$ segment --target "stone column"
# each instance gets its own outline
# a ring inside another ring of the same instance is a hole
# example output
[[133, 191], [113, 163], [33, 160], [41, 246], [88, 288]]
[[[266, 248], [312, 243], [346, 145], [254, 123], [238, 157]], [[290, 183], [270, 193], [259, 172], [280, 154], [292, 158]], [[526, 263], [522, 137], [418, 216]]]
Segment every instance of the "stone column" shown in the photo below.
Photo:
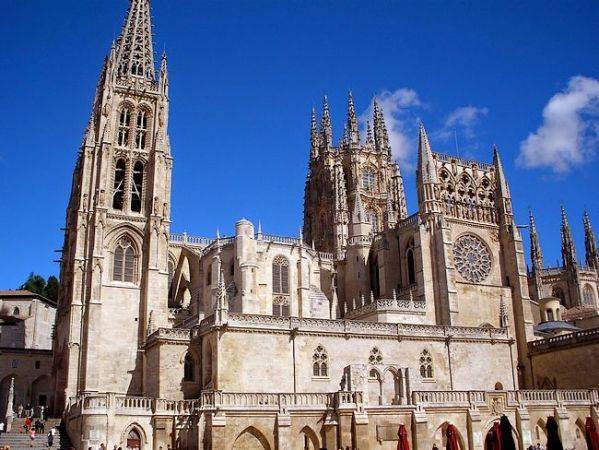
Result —
[[353, 416], [353, 429], [356, 447], [358, 449], [369, 449], [373, 447], [370, 444], [368, 433], [368, 424], [369, 422], [367, 413], [362, 410], [360, 411], [354, 411]]
[[416, 408], [413, 412], [412, 442], [413, 446], [413, 450], [425, 450], [429, 448], [428, 443], [429, 438], [428, 435], [428, 421], [426, 413], [424, 409], [420, 406], [416, 404]]
[[483, 432], [481, 429], [481, 415], [479, 410], [472, 405], [468, 410], [467, 419], [468, 446], [470, 450], [484, 450], [484, 445]]
[[279, 412], [277, 415], [276, 426], [276, 430], [277, 450], [291, 450], [292, 448], [291, 435], [290, 431], [291, 423], [291, 418], [289, 414], [285, 412]]
[[227, 442], [226, 441], [225, 429], [226, 423], [226, 417], [224, 413], [212, 413], [210, 420], [211, 446], [211, 450], [225, 450]]
[[5, 431], [10, 432], [12, 428], [12, 424], [14, 415], [13, 409], [14, 409], [13, 401], [14, 397], [15, 382], [14, 377], [11, 377], [10, 386], [9, 386], [7, 402], [6, 411], [6, 418], [5, 422], [6, 424]]
[[[559, 406], [555, 407], [554, 414], [556, 420], [559, 426], [559, 431], [562, 442], [564, 448], [574, 448], [574, 440], [570, 430], [569, 423], [569, 414], [567, 410], [561, 403], [558, 397], [558, 405]], [[559, 395], [559, 391], [555, 392]]]

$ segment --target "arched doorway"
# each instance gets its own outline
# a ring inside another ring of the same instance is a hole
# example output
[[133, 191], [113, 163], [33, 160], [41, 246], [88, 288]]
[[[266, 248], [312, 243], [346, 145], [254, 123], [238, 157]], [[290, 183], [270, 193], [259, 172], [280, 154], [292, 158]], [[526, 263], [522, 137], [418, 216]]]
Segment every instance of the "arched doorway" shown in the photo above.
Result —
[[453, 426], [453, 428], [456, 433], [457, 443], [460, 450], [467, 450], [468, 447], [464, 440], [462, 435], [457, 426], [453, 425], [449, 422], [445, 422], [436, 429], [434, 436], [433, 441], [440, 449], [447, 449], [447, 431], [450, 426]]
[[300, 431], [300, 437], [302, 446], [302, 450], [317, 450], [320, 448], [318, 436], [316, 434], [310, 427], [306, 426]]
[[36, 407], [40, 407], [47, 408], [51, 406], [51, 403], [53, 391], [52, 381], [49, 375], [42, 375], [35, 380], [32, 384], [31, 389], [30, 400], [30, 404]]
[[[509, 426], [513, 443], [515, 449], [518, 450], [519, 446], [519, 435], [513, 425], [506, 416], [504, 416], [495, 418], [491, 423], [487, 422], [487, 432], [484, 437], [484, 450], [494, 450], [505, 449], [510, 446], [507, 443], [508, 441], [505, 436], [505, 432], [503, 431], [502, 426], [506, 428]], [[501, 423], [502, 419], [504, 422], [503, 426]]]
[[265, 437], [260, 431], [253, 427], [248, 427], [242, 432], [238, 435], [233, 445], [233, 450], [270, 450], [270, 446], [267, 439]]
[[133, 450], [141, 450], [143, 447], [142, 433], [135, 427], [131, 427], [127, 433], [126, 438], [126, 448]]

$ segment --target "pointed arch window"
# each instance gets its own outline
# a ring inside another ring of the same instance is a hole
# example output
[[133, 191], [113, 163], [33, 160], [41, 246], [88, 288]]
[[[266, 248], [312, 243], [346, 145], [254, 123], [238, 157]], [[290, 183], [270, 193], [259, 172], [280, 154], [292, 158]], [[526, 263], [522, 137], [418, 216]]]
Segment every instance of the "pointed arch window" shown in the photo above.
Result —
[[119, 117], [119, 127], [117, 139], [117, 143], [120, 147], [124, 147], [128, 146], [129, 142], [130, 125], [131, 117], [131, 112], [129, 108], [125, 107], [121, 111]]
[[434, 376], [432, 356], [428, 350], [424, 350], [421, 354], [419, 359], [420, 367], [420, 374], [423, 379], [433, 379]]
[[415, 269], [415, 264], [414, 253], [413, 248], [409, 248], [407, 252], [408, 280], [408, 282], [410, 286], [415, 284], [416, 282]]
[[126, 168], [126, 164], [124, 159], [118, 159], [115, 165], [114, 179], [113, 188], [113, 198], [112, 207], [117, 210], [122, 210], [124, 201], [124, 185]]
[[175, 265], [173, 261], [169, 260], [168, 263], [168, 297], [169, 301], [172, 300], [172, 295], [173, 295], [172, 291], [172, 287], [175, 270]]
[[184, 381], [193, 381], [194, 379], [194, 362], [193, 358], [190, 353], [187, 353], [184, 360]]
[[589, 284], [586, 284], [583, 289], [583, 305], [586, 306], [594, 306], [595, 302], [595, 297], [594, 292], [592, 288]]
[[148, 125], [148, 112], [142, 109], [138, 111], [136, 122], [136, 148], [142, 150], [146, 148], [147, 135]]
[[133, 170], [131, 188], [131, 210], [134, 212], [141, 212], [142, 198], [143, 181], [144, 173], [144, 165], [141, 161], [137, 161], [134, 165]]
[[273, 294], [289, 294], [289, 261], [285, 258], [281, 256], [277, 256], [273, 261], [272, 267], [273, 285]]
[[327, 352], [325, 348], [320, 344], [315, 350], [313, 356], [313, 377], [329, 377], [329, 361]]
[[136, 271], [136, 253], [130, 238], [124, 235], [118, 242], [114, 251], [113, 272], [113, 281], [134, 282]]
[[370, 168], [367, 168], [363, 170], [362, 175], [362, 188], [368, 191], [374, 191], [376, 186], [376, 179], [374, 170]]
[[379, 222], [377, 212], [371, 209], [366, 212], [366, 221], [371, 224], [372, 228], [372, 232], [374, 233], [378, 232], [379, 228]]

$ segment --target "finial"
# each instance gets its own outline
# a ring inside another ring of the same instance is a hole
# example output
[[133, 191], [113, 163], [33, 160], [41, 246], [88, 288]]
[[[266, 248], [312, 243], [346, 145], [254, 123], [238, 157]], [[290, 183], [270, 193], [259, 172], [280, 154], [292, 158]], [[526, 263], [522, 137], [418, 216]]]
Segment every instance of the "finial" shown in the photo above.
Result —
[[359, 143], [359, 131], [358, 124], [355, 112], [353, 97], [351, 89], [348, 94], [348, 115], [346, 127], [347, 136], [346, 138], [348, 143], [355, 144]]
[[328, 100], [326, 94], [323, 99], [323, 112], [321, 122], [321, 143], [326, 150], [332, 146], [332, 128], [329, 110]]

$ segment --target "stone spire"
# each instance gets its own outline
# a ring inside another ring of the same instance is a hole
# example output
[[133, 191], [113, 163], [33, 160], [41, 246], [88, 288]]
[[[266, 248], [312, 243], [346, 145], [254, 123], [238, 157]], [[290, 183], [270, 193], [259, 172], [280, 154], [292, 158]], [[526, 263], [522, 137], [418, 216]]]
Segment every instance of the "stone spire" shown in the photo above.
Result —
[[375, 98], [373, 105], [373, 117], [374, 137], [375, 147], [377, 151], [382, 152], [390, 152], [388, 134], [386, 126], [382, 109], [378, 103]]
[[561, 205], [561, 245], [563, 265], [565, 267], [577, 268], [577, 260], [575, 247], [570, 229], [567, 218], [565, 209], [563, 205]]
[[347, 129], [347, 139], [350, 144], [358, 144], [360, 139], [359, 134], [358, 124], [355, 111], [352, 92], [349, 90], [348, 99], [348, 106]]
[[592, 228], [589, 216], [587, 211], [585, 211], [583, 217], [584, 228], [585, 236], [585, 248], [586, 264], [590, 267], [594, 268], [595, 270], [599, 270], [599, 252], [594, 232]]
[[160, 77], [159, 83], [160, 91], [164, 96], [168, 97], [169, 82], [168, 75], [168, 71], [167, 56], [164, 51], [161, 58]]
[[312, 108], [311, 117], [310, 140], [311, 148], [310, 155], [311, 159], [316, 159], [318, 156], [319, 145], [320, 143], [317, 126], [317, 119], [316, 112], [315, 108]]
[[374, 141], [372, 129], [371, 124], [372, 123], [368, 120], [366, 124], [366, 144], [372, 146], [374, 145]]
[[510, 194], [499, 153], [499, 151], [495, 145], [493, 148], [493, 164], [495, 168], [496, 178], [496, 183], [497, 189], [501, 197], [506, 198], [510, 198]]
[[136, 76], [145, 78], [151, 80], [155, 80], [151, 17], [150, 10], [150, 0], [130, 0], [130, 4], [126, 19], [121, 31], [121, 34], [117, 42], [116, 55], [116, 60], [119, 76]]
[[529, 210], [529, 220], [530, 242], [530, 254], [532, 265], [533, 273], [539, 273], [543, 268], [543, 258], [535, 221], [532, 211], [533, 210]]
[[352, 215], [352, 223], [357, 224], [366, 223], [367, 221], [360, 194], [356, 193], [355, 197], [353, 214]]
[[332, 147], [332, 128], [329, 110], [328, 100], [326, 94], [323, 99], [323, 110], [321, 122], [321, 141], [320, 143], [324, 149], [328, 149]]
[[438, 180], [435, 163], [433, 157], [432, 152], [426, 131], [421, 121], [419, 129], [418, 159], [417, 172], [417, 177], [418, 197], [420, 208], [422, 213], [438, 212], [435, 202], [435, 193], [434, 188]]

